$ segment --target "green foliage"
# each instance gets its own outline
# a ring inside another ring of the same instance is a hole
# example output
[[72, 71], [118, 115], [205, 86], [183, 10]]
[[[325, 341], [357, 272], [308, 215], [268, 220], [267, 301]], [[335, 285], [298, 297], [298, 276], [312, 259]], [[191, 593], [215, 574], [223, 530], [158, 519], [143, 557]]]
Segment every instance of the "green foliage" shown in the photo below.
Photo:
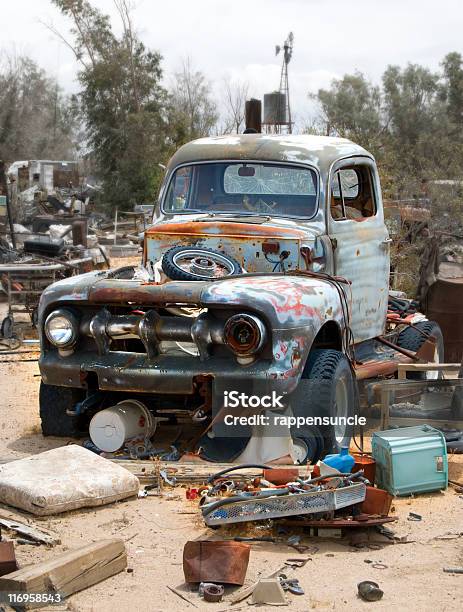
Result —
[[463, 63], [460, 53], [450, 53], [443, 59], [441, 72], [435, 73], [420, 65], [409, 64], [403, 68], [396, 66], [389, 66], [384, 73], [381, 87], [373, 85], [360, 72], [333, 81], [330, 90], [320, 89], [314, 98], [318, 101], [328, 133], [344, 136], [357, 142], [372, 152], [378, 160], [386, 193], [395, 197], [409, 197], [417, 193], [416, 185], [424, 180], [447, 179], [460, 179], [463, 173]]
[[123, 33], [118, 37], [113, 33], [109, 19], [85, 0], [52, 0], [63, 13], [72, 19], [74, 25], [71, 31], [74, 37], [73, 50], [82, 67], [78, 76], [82, 88], [79, 98], [81, 114], [86, 126], [87, 146], [98, 165], [99, 174], [103, 183], [103, 198], [113, 208], [128, 209], [138, 202], [153, 201], [160, 178], [158, 163], [163, 159], [166, 149], [166, 134], [167, 94], [160, 84], [162, 74], [160, 54], [146, 49], [134, 34], [127, 5], [122, 0], [117, 3], [123, 26]]
[[376, 142], [382, 133], [381, 102], [381, 95], [380, 88], [369, 83], [361, 73], [357, 72], [353, 75], [345, 75], [342, 79], [333, 81], [330, 90], [319, 90], [318, 95], [313, 97], [317, 98], [321, 106], [327, 126], [327, 132], [341, 134], [361, 144]]

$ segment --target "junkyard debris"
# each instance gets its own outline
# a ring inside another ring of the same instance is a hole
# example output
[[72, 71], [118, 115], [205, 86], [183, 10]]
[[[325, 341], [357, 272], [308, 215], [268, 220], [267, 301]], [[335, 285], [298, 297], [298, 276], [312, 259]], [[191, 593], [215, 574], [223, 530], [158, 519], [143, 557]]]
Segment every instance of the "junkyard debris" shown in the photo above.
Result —
[[186, 583], [192, 583], [211, 582], [221, 584], [229, 584], [242, 585], [245, 579], [249, 560], [250, 548], [248, 544], [231, 541], [199, 541], [190, 541], [185, 544], [183, 554], [183, 569]]
[[0, 541], [0, 576], [8, 574], [17, 570], [18, 568], [16, 560], [15, 552], [14, 547], [14, 542], [10, 541]]
[[86, 506], [97, 506], [102, 505], [137, 495], [139, 488], [139, 481], [135, 476], [125, 469], [110, 462], [75, 444], [54, 449], [0, 466], [0, 500], [4, 503], [27, 511], [37, 515], [47, 515], [66, 511]]
[[282, 586], [278, 578], [261, 578], [258, 582], [252, 593], [252, 598], [251, 600], [253, 604], [284, 605], [287, 605], [287, 603]]
[[199, 595], [203, 597], [205, 601], [212, 602], [220, 602], [224, 594], [224, 589], [223, 585], [212, 583], [200, 583], [199, 588]]
[[378, 584], [373, 581], [368, 580], [358, 583], [358, 592], [360, 597], [366, 601], [376, 601], [380, 600], [383, 596], [384, 592], [380, 589]]
[[53, 536], [34, 526], [29, 524], [25, 524], [20, 522], [11, 520], [1, 517], [0, 520], [0, 526], [13, 531], [40, 544], [44, 544], [49, 546], [53, 546], [60, 543], [60, 539], [56, 536]]
[[376, 462], [376, 480], [379, 487], [388, 491], [393, 495], [403, 495], [445, 489], [448, 483], [448, 465], [446, 443], [444, 435], [438, 430], [428, 425], [421, 425], [412, 427], [405, 427], [373, 433], [372, 444], [373, 456]]
[[125, 569], [127, 565], [127, 559], [124, 541], [117, 539], [94, 542], [74, 550], [67, 551], [59, 555], [37, 564], [27, 566], [0, 578], [0, 590], [8, 592], [41, 593], [51, 592], [61, 593], [66, 597], [76, 592], [93, 585]]

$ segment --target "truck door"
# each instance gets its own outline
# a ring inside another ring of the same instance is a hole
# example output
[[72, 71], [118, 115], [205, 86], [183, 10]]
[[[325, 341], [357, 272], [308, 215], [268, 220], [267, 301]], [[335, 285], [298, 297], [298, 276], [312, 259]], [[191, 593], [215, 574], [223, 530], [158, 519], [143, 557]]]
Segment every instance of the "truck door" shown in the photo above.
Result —
[[327, 194], [327, 223], [328, 231], [333, 247], [335, 274], [351, 281], [352, 298], [351, 325], [355, 343], [371, 338], [384, 332], [385, 321], [388, 301], [390, 240], [384, 221], [382, 201], [378, 174], [374, 161], [367, 157], [354, 157], [337, 161], [331, 169]]

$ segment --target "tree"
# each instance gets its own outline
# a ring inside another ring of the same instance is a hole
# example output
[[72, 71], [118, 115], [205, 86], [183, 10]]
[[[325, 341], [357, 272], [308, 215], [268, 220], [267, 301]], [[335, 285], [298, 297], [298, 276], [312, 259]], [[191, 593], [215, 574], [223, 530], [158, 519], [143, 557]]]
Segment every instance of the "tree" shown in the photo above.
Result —
[[320, 105], [323, 120], [326, 126], [326, 133], [337, 135], [351, 139], [364, 146], [369, 146], [375, 149], [381, 146], [381, 139], [384, 132], [384, 121], [382, 116], [380, 88], [371, 84], [362, 73], [358, 72], [352, 75], [347, 74], [341, 79], [333, 79], [330, 90], [320, 89], [316, 95], [312, 96]]
[[24, 56], [9, 56], [4, 53], [0, 60], [0, 159], [12, 161], [24, 159], [73, 159], [76, 155], [74, 139], [77, 126], [76, 113], [71, 99], [64, 96], [56, 81], [48, 77], [44, 71], [40, 69], [34, 61]]
[[216, 124], [218, 117], [216, 104], [212, 97], [211, 88], [203, 73], [193, 68], [189, 58], [183, 61], [181, 69], [175, 73], [173, 82], [169, 91], [169, 122], [172, 132], [171, 136], [173, 144], [176, 147], [188, 141], [209, 135]]
[[443, 73], [443, 83], [441, 91], [442, 97], [446, 104], [447, 113], [449, 117], [455, 125], [456, 129], [455, 131], [461, 134], [461, 128], [463, 124], [463, 60], [460, 53], [454, 52], [446, 55], [442, 63]]
[[122, 25], [122, 33], [119, 37], [113, 32], [109, 18], [91, 5], [87, 0], [53, 0], [54, 4], [72, 21], [71, 42], [55, 31], [73, 51], [81, 67], [77, 77], [82, 88], [79, 97], [82, 116], [86, 126], [89, 151], [98, 163], [99, 174], [102, 179], [104, 199], [113, 207], [127, 208], [135, 203], [153, 200], [160, 179], [159, 160], [163, 158], [166, 148], [166, 118], [167, 95], [160, 83], [162, 74], [160, 54], [147, 49], [135, 34], [129, 10], [125, 0], [115, 0]]
[[[316, 100], [321, 110], [315, 120], [315, 131], [347, 137], [359, 143], [372, 152], [379, 162], [383, 185], [391, 196], [409, 197], [417, 193], [423, 180], [460, 177], [463, 169], [462, 141], [463, 101], [463, 63], [460, 54], [452, 53], [447, 55], [442, 64], [443, 72], [439, 74], [419, 65], [409, 64], [405, 67], [388, 66], [382, 78], [382, 86], [370, 84], [360, 72], [334, 80], [329, 89], [322, 89], [312, 98]], [[325, 130], [320, 129], [320, 123], [325, 123]]]
[[224, 107], [223, 127], [222, 131], [225, 133], [233, 132], [234, 133], [239, 133], [243, 131], [245, 127], [245, 105], [248, 95], [249, 83], [240, 81], [233, 81], [225, 77], [223, 85], [223, 109]]

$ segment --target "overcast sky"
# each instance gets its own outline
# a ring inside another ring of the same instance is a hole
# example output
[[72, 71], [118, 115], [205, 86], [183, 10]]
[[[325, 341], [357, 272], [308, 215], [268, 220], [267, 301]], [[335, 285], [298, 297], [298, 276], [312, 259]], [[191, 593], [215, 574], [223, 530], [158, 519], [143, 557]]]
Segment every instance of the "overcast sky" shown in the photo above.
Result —
[[[249, 81], [251, 96], [258, 97], [279, 87], [280, 57], [275, 57], [275, 44], [282, 44], [290, 30], [294, 33], [294, 52], [290, 67], [290, 85], [293, 110], [299, 121], [311, 113], [306, 93], [328, 85], [333, 78], [358, 70], [377, 82], [388, 64], [420, 63], [436, 70], [445, 54], [451, 51], [463, 52], [462, 31], [463, 4], [461, 0], [160, 0], [132, 0], [134, 23], [141, 38], [148, 47], [159, 50], [164, 57], [163, 64], [167, 79], [180, 65], [183, 58], [189, 56], [196, 68], [202, 70], [212, 82], [221, 83], [225, 77]], [[66, 91], [76, 91], [76, 63], [71, 52], [40, 23], [50, 22], [65, 34], [70, 24], [48, 0], [0, 0], [1, 12], [0, 47], [28, 54], [55, 77]], [[93, 4], [112, 16], [117, 30], [119, 25], [112, 0], [90, 0]]]

